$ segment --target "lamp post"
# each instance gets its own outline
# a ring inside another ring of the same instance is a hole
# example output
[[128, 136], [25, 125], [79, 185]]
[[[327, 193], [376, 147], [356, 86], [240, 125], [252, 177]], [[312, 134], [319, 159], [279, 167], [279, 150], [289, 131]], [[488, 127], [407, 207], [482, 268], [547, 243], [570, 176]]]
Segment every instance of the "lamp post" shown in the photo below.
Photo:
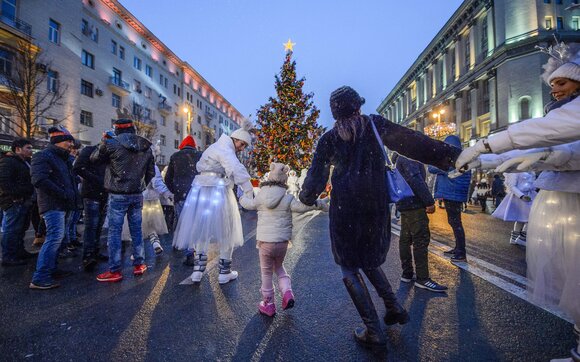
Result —
[[186, 131], [188, 135], [191, 135], [191, 123], [193, 115], [190, 107], [186, 105], [183, 107], [183, 111], [186, 115], [187, 116]]
[[454, 123], [449, 123], [451, 124], [446, 123], [444, 119], [442, 120], [445, 113], [445, 109], [441, 109], [438, 111], [436, 111], [431, 114], [432, 118], [436, 120], [436, 122], [427, 126], [424, 130], [427, 135], [431, 137], [440, 139], [447, 135], [454, 134], [456, 130], [456, 127]]

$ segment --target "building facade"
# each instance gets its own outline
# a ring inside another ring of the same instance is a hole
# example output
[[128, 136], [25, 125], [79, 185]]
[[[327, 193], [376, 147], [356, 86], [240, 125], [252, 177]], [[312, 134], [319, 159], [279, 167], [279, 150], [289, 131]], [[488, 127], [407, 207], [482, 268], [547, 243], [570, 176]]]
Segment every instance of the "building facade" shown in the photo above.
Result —
[[[550, 88], [540, 80], [544, 65], [549, 57], [535, 49], [535, 45], [546, 46], [554, 43], [554, 36], [567, 43], [580, 41], [580, 10], [574, 6], [578, 0], [465, 0], [377, 108], [378, 112], [390, 120], [420, 131], [430, 131], [443, 128], [458, 135], [465, 145], [473, 143], [476, 139], [504, 129], [513, 123], [526, 119], [543, 115], [543, 107], [550, 99]], [[450, 127], [437, 127], [442, 124]]]
[[[161, 153], [156, 162], [166, 165], [170, 155], [176, 151], [181, 140], [189, 133], [195, 138], [199, 148], [204, 150], [223, 133], [229, 134], [239, 127], [243, 115], [229, 102], [187, 62], [181, 59], [116, 0], [0, 0], [2, 4], [0, 17], [1, 21], [0, 54], [14, 54], [17, 50], [7, 39], [14, 37], [26, 38], [41, 50], [43, 62], [42, 66], [49, 74], [45, 85], [38, 92], [53, 91], [57, 86], [64, 94], [60, 105], [51, 107], [42, 121], [43, 131], [55, 123], [62, 124], [86, 145], [99, 142], [103, 131], [111, 128], [112, 122], [117, 116], [117, 109], [127, 108], [139, 122], [141, 128], [148, 130], [151, 140], [160, 145]], [[8, 106], [0, 104], [0, 112], [11, 114]], [[47, 137], [40, 132], [37, 137]]]

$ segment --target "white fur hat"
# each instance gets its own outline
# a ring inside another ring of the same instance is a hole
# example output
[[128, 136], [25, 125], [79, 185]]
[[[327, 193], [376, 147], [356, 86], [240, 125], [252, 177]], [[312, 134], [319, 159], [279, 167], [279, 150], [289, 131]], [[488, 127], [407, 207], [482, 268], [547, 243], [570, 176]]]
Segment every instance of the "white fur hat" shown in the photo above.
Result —
[[253, 127], [252, 123], [249, 120], [245, 119], [242, 122], [241, 128], [238, 129], [233, 132], [229, 137], [234, 138], [242, 141], [246, 143], [248, 146], [252, 144], [252, 137], [250, 133]]
[[569, 63], [565, 63], [559, 67], [553, 72], [549, 76], [547, 81], [549, 85], [554, 79], [559, 78], [565, 78], [573, 80], [580, 82], [580, 65], [572, 62], [567, 62]]

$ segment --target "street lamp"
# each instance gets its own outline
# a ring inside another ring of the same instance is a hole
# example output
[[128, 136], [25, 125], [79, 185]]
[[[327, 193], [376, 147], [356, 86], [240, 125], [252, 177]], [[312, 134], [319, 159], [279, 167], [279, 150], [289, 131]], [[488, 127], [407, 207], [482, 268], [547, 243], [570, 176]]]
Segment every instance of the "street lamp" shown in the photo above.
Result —
[[183, 108], [183, 112], [187, 115], [187, 134], [190, 135], [191, 135], [191, 123], [193, 116], [191, 109], [189, 106], [185, 105]]
[[432, 112], [432, 117], [437, 120], [435, 123], [431, 124], [424, 129], [425, 134], [431, 137], [436, 138], [441, 138], [447, 135], [454, 134], [456, 130], [456, 126], [455, 123], [447, 123], [441, 119], [445, 113], [445, 109], [441, 109], [433, 113]]

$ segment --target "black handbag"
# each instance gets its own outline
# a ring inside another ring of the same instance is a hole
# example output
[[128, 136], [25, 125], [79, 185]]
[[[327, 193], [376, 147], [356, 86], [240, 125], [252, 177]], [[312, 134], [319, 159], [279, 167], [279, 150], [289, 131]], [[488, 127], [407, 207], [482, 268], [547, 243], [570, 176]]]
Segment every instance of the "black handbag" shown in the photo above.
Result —
[[414, 196], [414, 193], [404, 178], [393, 163], [387, 153], [384, 145], [373, 122], [369, 116], [369, 123], [370, 123], [383, 154], [385, 160], [387, 184], [387, 190], [390, 202], [392, 203], [396, 203], [403, 199]]

